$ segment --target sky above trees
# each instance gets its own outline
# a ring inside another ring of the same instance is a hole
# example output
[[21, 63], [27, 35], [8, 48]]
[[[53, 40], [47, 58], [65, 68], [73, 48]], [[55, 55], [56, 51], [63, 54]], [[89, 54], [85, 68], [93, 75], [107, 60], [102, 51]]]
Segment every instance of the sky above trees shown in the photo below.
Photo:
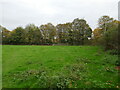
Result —
[[108, 15], [113, 18], [118, 19], [118, 1], [120, 0], [0, 0], [0, 24], [10, 30], [12, 30], [19, 26], [25, 27], [28, 24], [33, 23], [38, 26], [42, 25], [40, 24], [45, 24], [50, 22], [55, 25], [60, 24], [58, 23], [73, 22], [71, 21], [75, 18], [83, 18], [88, 21], [88, 23], [92, 29], [95, 29], [97, 27], [98, 19], [99, 18], [104, 15]]

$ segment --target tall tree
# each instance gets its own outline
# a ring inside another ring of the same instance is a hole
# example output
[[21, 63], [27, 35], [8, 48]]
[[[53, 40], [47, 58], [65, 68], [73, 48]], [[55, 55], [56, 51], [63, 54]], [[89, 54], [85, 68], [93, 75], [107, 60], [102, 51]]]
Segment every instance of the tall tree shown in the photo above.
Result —
[[98, 45], [102, 42], [100, 41], [103, 36], [103, 29], [99, 28], [96, 28], [93, 32], [93, 45]]
[[34, 31], [34, 39], [33, 40], [34, 44], [37, 44], [38, 45], [43, 43], [43, 37], [39, 28], [37, 26], [36, 29]]
[[41, 44], [42, 42], [43, 37], [42, 36], [41, 32], [39, 28], [33, 24], [28, 24], [30, 25], [27, 25], [25, 29], [27, 33], [26, 37], [27, 35], [27, 43], [30, 44]]
[[55, 26], [50, 23], [43, 25], [40, 26], [40, 30], [43, 36], [44, 42], [46, 44], [50, 44], [55, 43], [56, 35], [56, 30]]
[[26, 40], [25, 42], [25, 30], [21, 27], [17, 27], [16, 29], [10, 32], [10, 36], [9, 39], [11, 44], [25, 44]]
[[105, 49], [114, 49], [118, 50], [119, 48], [118, 49], [119, 42], [118, 44], [119, 40], [119, 36], [118, 31], [119, 33], [119, 27], [118, 26], [120, 25], [120, 21], [114, 20], [113, 22], [109, 23], [108, 31], [105, 32], [103, 37], [104, 37], [105, 42], [104, 46], [105, 44]]
[[62, 43], [69, 43], [70, 39], [70, 35], [69, 34], [72, 28], [71, 27], [72, 24], [70, 23], [67, 23], [63, 24], [58, 24], [56, 27], [58, 34], [59, 42]]
[[1, 34], [1, 37], [0, 35], [2, 43], [5, 44], [9, 44], [9, 37], [10, 31], [5, 28], [1, 26], [0, 27], [1, 32], [0, 30]]
[[114, 19], [110, 17], [105, 15], [106, 16], [101, 16], [103, 17], [99, 18], [98, 22], [99, 28], [103, 29], [104, 31], [104, 32], [108, 30], [109, 24], [109, 23], [113, 22]]
[[[118, 26], [120, 25], [120, 21], [114, 20], [115, 19], [108, 17], [110, 16], [101, 16], [103, 17], [99, 18], [98, 23], [99, 27], [100, 28], [98, 29], [103, 31], [99, 32], [101, 34], [100, 41], [98, 41], [98, 43], [101, 42], [101, 46], [102, 44], [105, 48], [105, 50], [114, 49], [116, 49], [117, 51], [118, 47], [118, 38], [119, 34], [118, 36], [119, 29]], [[95, 29], [94, 33], [94, 35], [96, 31]]]
[[73, 20], [72, 25], [73, 33], [74, 43], [79, 45], [83, 45], [84, 44], [84, 40], [88, 39], [88, 37], [91, 37], [92, 31], [92, 30], [89, 26], [84, 19], [81, 19], [77, 18]]

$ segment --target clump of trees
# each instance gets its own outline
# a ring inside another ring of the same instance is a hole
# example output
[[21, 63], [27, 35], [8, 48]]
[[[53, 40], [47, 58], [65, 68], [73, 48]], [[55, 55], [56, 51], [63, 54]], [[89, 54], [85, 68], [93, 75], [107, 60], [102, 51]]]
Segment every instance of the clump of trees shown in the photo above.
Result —
[[42, 25], [38, 27], [33, 24], [30, 24], [25, 27], [26, 28], [18, 27], [15, 29], [11, 31], [10, 31], [5, 28], [1, 27], [2, 31], [2, 44], [8, 44], [19, 45], [23, 44], [30, 45], [46, 45], [44, 44], [49, 45], [53, 44], [62, 43], [72, 45], [84, 45], [84, 41], [89, 39], [87, 38], [90, 37], [91, 37], [92, 31], [92, 30], [84, 19], [80, 19], [78, 18], [74, 20], [72, 21], [74, 22], [62, 24], [59, 24], [55, 26], [54, 25], [50, 23], [43, 25]]
[[66, 23], [62, 24], [59, 24], [55, 26], [54, 25], [50, 23], [44, 25], [38, 26], [40, 27], [33, 25], [35, 24], [30, 24], [25, 27], [26, 28], [18, 27], [11, 31], [10, 31], [5, 28], [1, 26], [0, 25], [0, 30], [1, 28], [2, 32], [0, 32], [2, 35], [2, 44], [6, 44], [21, 45], [48, 45], [57, 44], [74, 45], [100, 45], [104, 46], [105, 50], [113, 49], [117, 50], [119, 46], [119, 40], [118, 40], [120, 28], [120, 21], [114, 19], [108, 16], [103, 16], [99, 18], [98, 23], [98, 27], [94, 30], [92, 32], [92, 30], [89, 25], [88, 25], [86, 20], [77, 18], [73, 20], [73, 22]]
[[120, 46], [119, 42], [119, 38], [120, 34], [119, 36], [120, 26], [120, 21], [114, 20], [115, 19], [108, 17], [110, 16], [102, 16], [100, 19], [99, 17], [98, 24], [100, 26], [93, 31], [93, 35], [94, 35], [92, 44], [99, 45], [100, 45], [104, 46], [105, 50], [108, 50], [113, 49], [118, 50], [119, 48], [119, 44]]

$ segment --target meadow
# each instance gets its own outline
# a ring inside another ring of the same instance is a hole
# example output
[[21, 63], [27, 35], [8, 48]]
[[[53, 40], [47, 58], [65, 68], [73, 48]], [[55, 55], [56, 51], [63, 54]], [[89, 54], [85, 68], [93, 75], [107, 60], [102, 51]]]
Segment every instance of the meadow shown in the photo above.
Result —
[[3, 67], [2, 77], [3, 81], [2, 82], [2, 87], [5, 88], [117, 88], [118, 86], [118, 72], [115, 68], [115, 63], [118, 58], [117, 55], [112, 55], [108, 52], [105, 52], [102, 47], [96, 46], [46, 46], [26, 45], [3, 45], [2, 48], [2, 69]]

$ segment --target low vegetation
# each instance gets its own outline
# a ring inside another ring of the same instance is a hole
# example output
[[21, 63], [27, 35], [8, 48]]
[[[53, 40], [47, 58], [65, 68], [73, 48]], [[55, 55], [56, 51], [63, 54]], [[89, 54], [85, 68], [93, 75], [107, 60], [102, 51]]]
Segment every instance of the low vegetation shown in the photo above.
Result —
[[119, 88], [118, 75], [118, 71], [116, 68], [116, 61], [118, 61], [118, 59], [117, 55], [110, 54], [111, 51], [105, 52], [104, 51], [102, 47], [94, 46], [37, 46], [31, 45], [33, 46], [21, 45], [3, 45], [3, 52], [2, 54], [3, 58], [2, 63], [3, 61], [3, 88]]

